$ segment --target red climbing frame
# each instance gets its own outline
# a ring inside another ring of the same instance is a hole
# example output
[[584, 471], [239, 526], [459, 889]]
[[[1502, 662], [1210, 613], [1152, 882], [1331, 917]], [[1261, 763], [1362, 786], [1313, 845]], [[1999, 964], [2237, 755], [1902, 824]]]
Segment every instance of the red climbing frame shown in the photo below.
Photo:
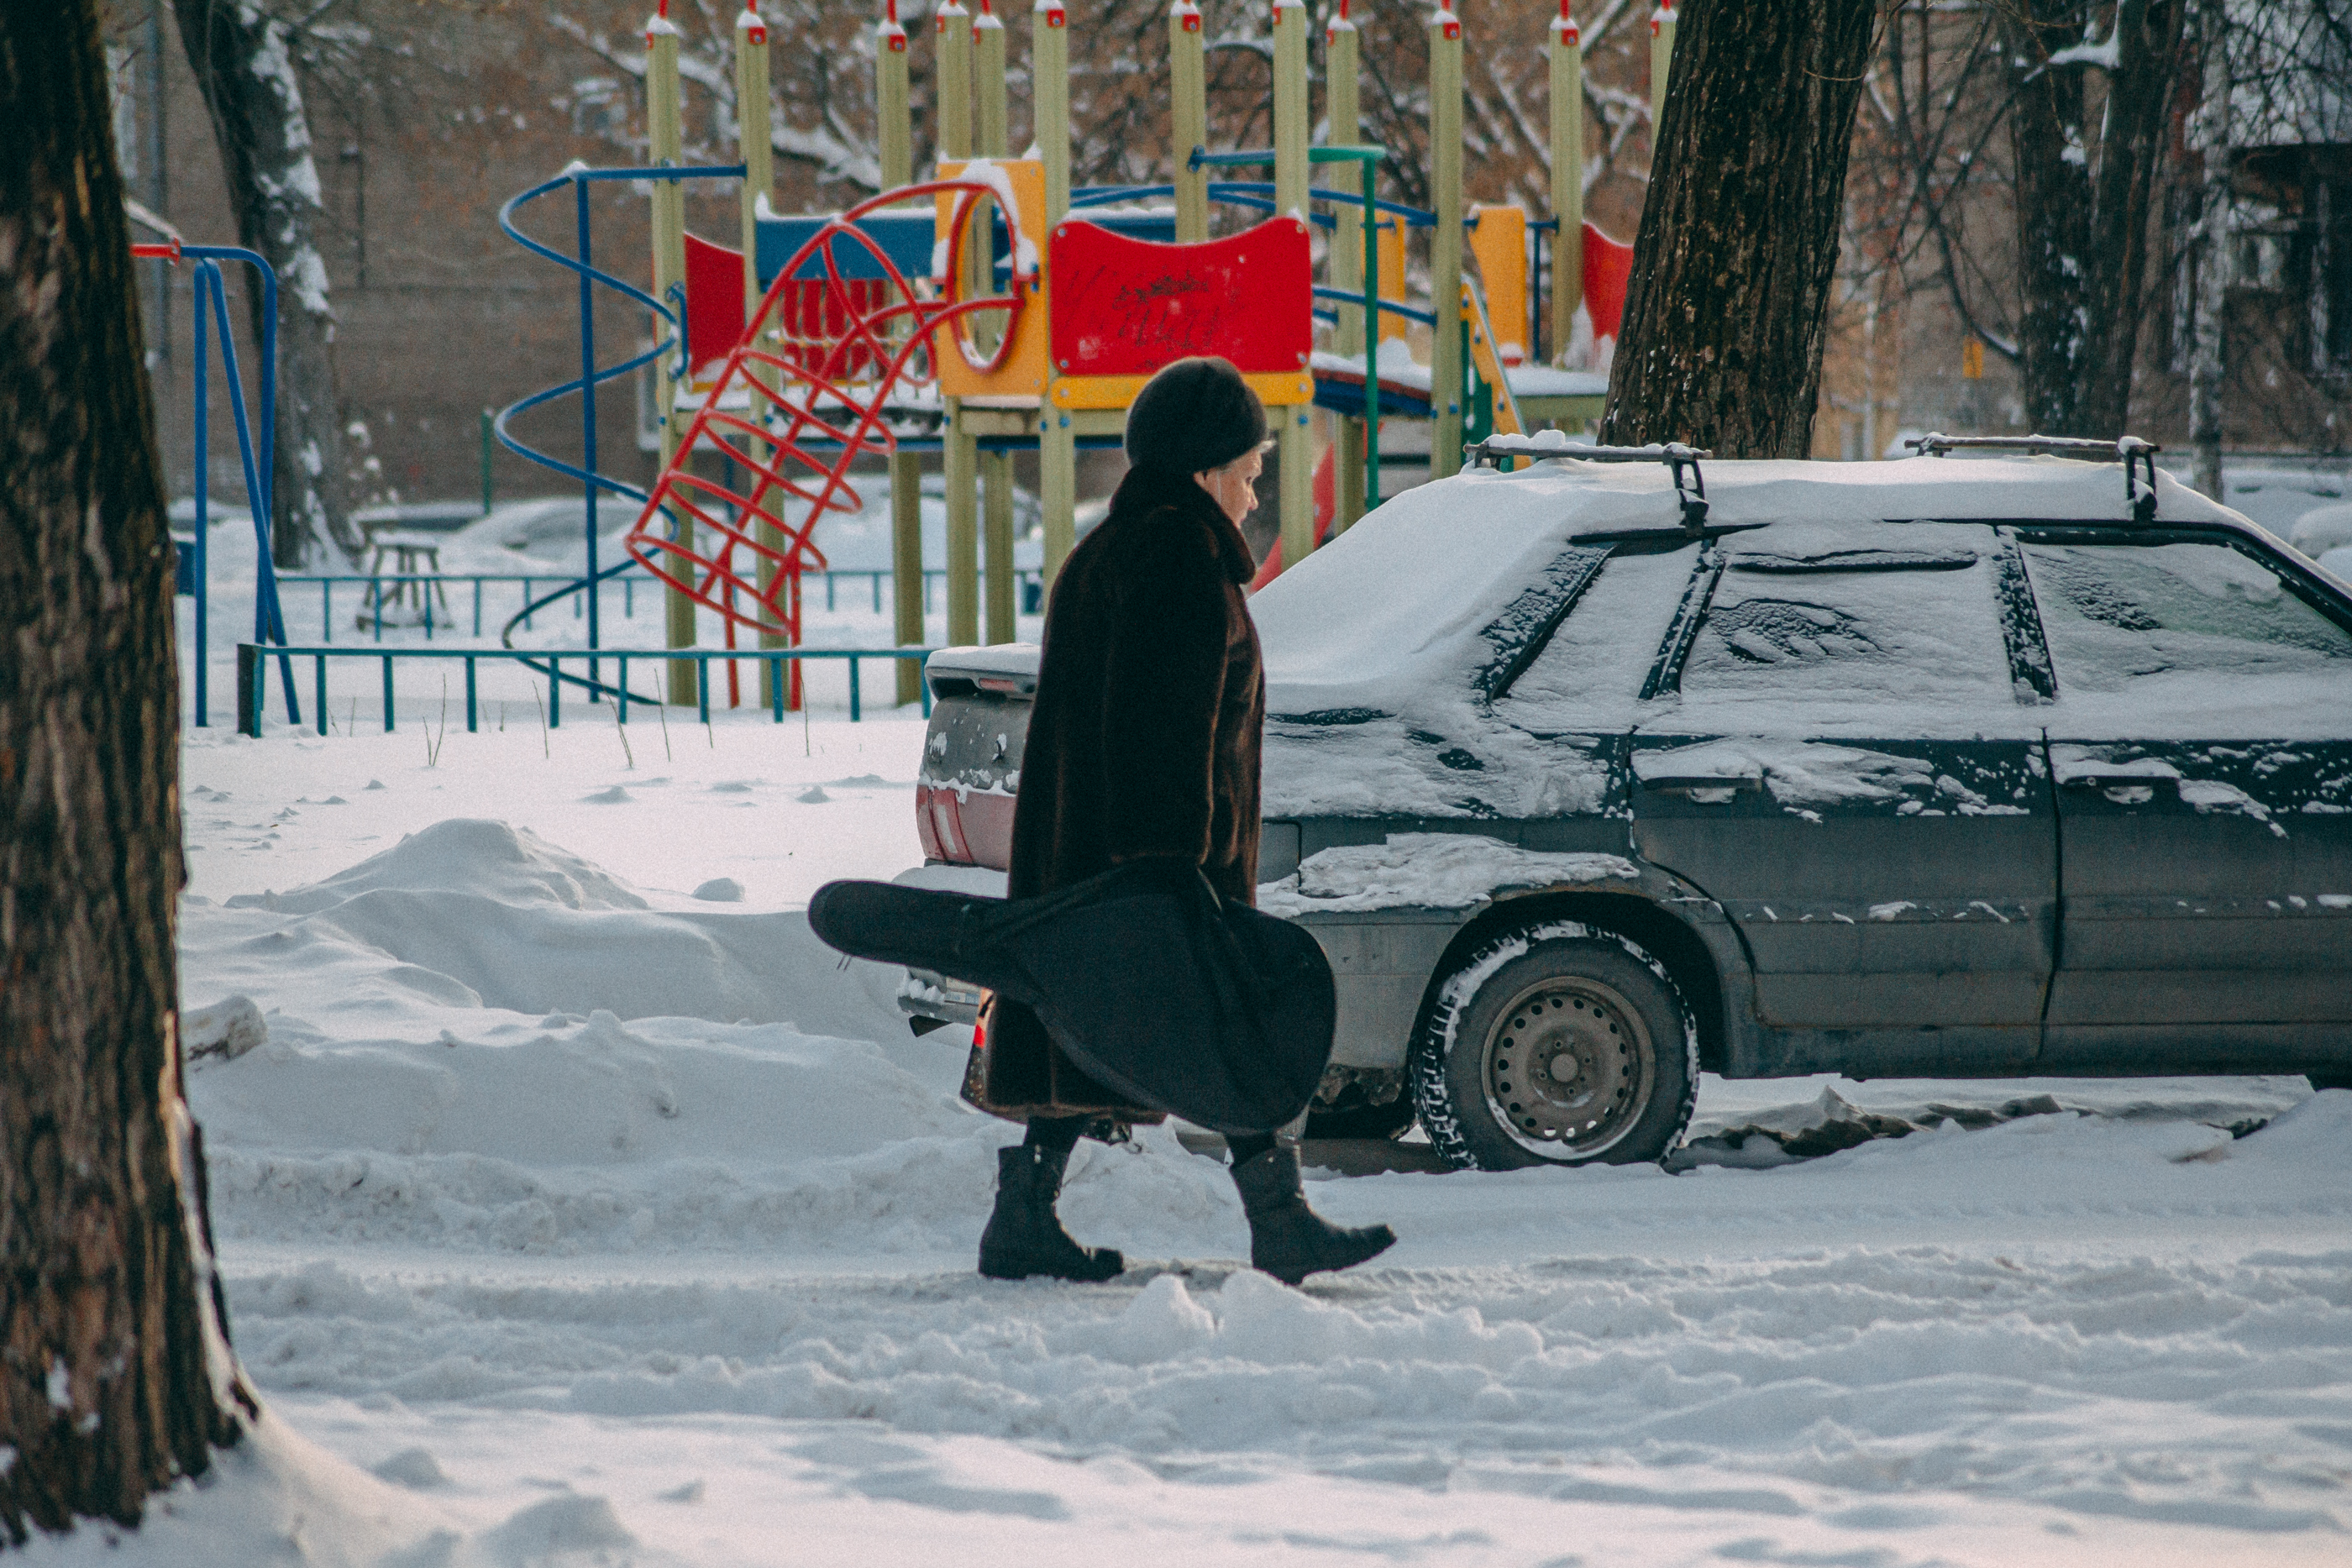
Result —
[[[809, 238], [780, 270], [725, 362], [625, 541], [629, 553], [658, 578], [724, 617], [730, 649], [739, 626], [800, 643], [802, 573], [826, 564], [811, 536], [825, 511], [861, 509], [847, 473], [855, 458], [895, 451], [897, 438], [884, 420], [885, 404], [932, 381], [908, 372], [917, 357], [963, 352], [978, 370], [993, 371], [1012, 348], [1017, 317], [1039, 282], [1034, 273], [1013, 276], [1009, 295], [959, 298], [962, 249], [979, 201], [990, 197], [1011, 228], [1012, 254], [1022, 254], [1017, 217], [997, 186], [970, 180], [941, 180], [884, 193], [837, 214]], [[925, 299], [856, 220], [877, 209], [940, 195], [953, 196], [944, 294]], [[841, 277], [831, 244], [838, 235], [862, 246], [887, 274], [887, 289]], [[714, 445], [748, 477], [738, 489], [690, 471], [691, 455]], [[972, 350], [962, 319], [981, 310], [1004, 313], [993, 356]], [[721, 404], [730, 393], [757, 390], [772, 406], [767, 427]], [[822, 256], [825, 278], [794, 281], [810, 259]], [[676, 517], [699, 524], [690, 544], [673, 536]], [[799, 661], [793, 661], [789, 702], [801, 702]], [[761, 347], [772, 328], [787, 329], [788, 345]], [[776, 529], [776, 544], [760, 538], [761, 524]], [[786, 515], [795, 502], [803, 509], [796, 523]], [[771, 372], [755, 387], [754, 370]]]

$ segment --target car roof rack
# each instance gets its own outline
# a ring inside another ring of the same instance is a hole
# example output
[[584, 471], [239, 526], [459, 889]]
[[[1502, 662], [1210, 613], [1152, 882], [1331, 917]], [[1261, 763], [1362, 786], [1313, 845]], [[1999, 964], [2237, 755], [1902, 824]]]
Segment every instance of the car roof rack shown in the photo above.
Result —
[[[2156, 466], [2154, 458], [2162, 446], [2128, 434], [2114, 440], [2034, 434], [2023, 436], [1956, 436], [1932, 432], [1903, 443], [1923, 455], [1942, 456], [1955, 451], [2010, 452], [2053, 455], [2091, 461], [2120, 462], [2125, 465], [2127, 500], [2136, 522], [2145, 524], [2155, 520], [2157, 503]], [[2145, 483], [2140, 480], [2141, 465], [2145, 465]]]
[[[1564, 437], [1548, 443], [1539, 436], [1558, 434], [1549, 431], [1532, 436], [1509, 433], [1490, 436], [1468, 449], [1474, 463], [1499, 464], [1501, 458], [1522, 456], [1570, 458], [1608, 463], [1663, 463], [1671, 468], [1685, 528], [1695, 532], [1704, 526], [1708, 511], [1700, 461], [1713, 457], [1713, 453], [1679, 443], [1656, 444], [1641, 446], [1580, 445], [1569, 444]], [[1689, 484], [1685, 486], [1685, 470], [1688, 469]]]

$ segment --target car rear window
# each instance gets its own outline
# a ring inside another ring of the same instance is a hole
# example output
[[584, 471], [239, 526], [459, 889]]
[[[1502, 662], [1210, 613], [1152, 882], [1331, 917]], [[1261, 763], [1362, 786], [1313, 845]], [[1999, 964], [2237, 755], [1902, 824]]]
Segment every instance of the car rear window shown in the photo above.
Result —
[[1679, 687], [1685, 708], [1730, 702], [1748, 712], [1785, 706], [1815, 721], [1897, 722], [1897, 714], [2011, 707], [2015, 702], [1996, 594], [1998, 542], [1990, 528], [1948, 523], [1841, 528], [1819, 542], [1770, 537], [1781, 530], [1737, 537], [1683, 667]]

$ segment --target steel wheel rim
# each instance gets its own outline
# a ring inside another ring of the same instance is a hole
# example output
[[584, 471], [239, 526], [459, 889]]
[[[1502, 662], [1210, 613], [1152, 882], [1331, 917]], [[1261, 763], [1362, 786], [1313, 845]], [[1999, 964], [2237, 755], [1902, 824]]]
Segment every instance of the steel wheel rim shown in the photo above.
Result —
[[1605, 1153], [1630, 1134], [1654, 1092], [1655, 1053], [1640, 1013], [1621, 993], [1603, 982], [1580, 976], [1552, 976], [1537, 980], [1517, 992], [1486, 1031], [1480, 1061], [1482, 1085], [1490, 1113], [1511, 1140], [1540, 1158], [1553, 1162], [1588, 1158]]

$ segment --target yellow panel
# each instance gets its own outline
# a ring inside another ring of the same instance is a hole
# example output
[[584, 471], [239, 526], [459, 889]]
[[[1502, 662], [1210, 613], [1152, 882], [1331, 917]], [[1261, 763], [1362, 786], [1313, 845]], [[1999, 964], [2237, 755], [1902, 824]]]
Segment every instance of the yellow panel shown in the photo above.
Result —
[[[1050, 400], [1055, 406], [1073, 409], [1123, 409], [1130, 406], [1135, 397], [1150, 378], [1142, 376], [1100, 376], [1097, 377], [1056, 377], [1051, 384]], [[1249, 373], [1243, 377], [1263, 403], [1271, 406], [1296, 406], [1312, 403], [1314, 393], [1312, 375], [1306, 373]]]
[[1492, 391], [1494, 427], [1496, 434], [1520, 434], [1526, 433], [1501, 361], [1496, 351], [1493, 329], [1483, 296], [1474, 281], [1465, 277], [1461, 285], [1462, 318], [1470, 326], [1469, 341], [1472, 361], [1479, 376]]
[[[1042, 282], [1038, 291], [1029, 296], [1015, 327], [1012, 348], [996, 371], [987, 373], [972, 368], [947, 329], [935, 333], [932, 350], [942, 394], [960, 398], [979, 396], [1043, 398], [1046, 378], [1049, 290]], [[1044, 168], [1038, 160], [992, 160], [1012, 183], [1021, 235], [1042, 261], [1045, 242]], [[944, 192], [935, 198], [937, 232], [943, 240], [956, 197]], [[942, 159], [938, 178], [956, 179], [968, 163]]]
[[[1406, 303], [1406, 279], [1402, 219], [1386, 215], [1378, 222], [1376, 233], [1379, 295], [1382, 299], [1401, 304]], [[1381, 314], [1381, 339], [1406, 339], [1411, 324], [1408, 318], [1384, 310]]]
[[1487, 314], [1496, 334], [1497, 347], [1505, 362], [1517, 362], [1524, 358], [1528, 318], [1527, 214], [1517, 205], [1474, 205], [1471, 210], [1475, 222], [1468, 235], [1469, 247], [1477, 263]]

